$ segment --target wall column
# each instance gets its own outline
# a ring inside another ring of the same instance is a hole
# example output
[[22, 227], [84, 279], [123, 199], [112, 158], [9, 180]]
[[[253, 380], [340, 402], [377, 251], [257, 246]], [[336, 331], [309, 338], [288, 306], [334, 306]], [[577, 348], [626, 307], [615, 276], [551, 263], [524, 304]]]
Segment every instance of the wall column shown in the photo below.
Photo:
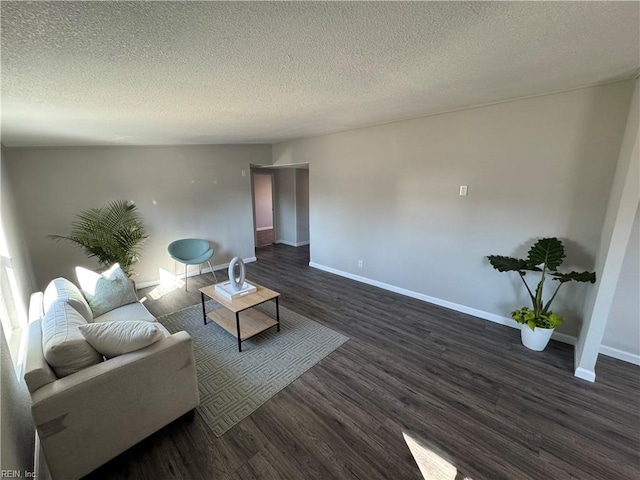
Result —
[[636, 212], [640, 202], [640, 154], [639, 147], [640, 83], [637, 79], [619, 156], [601, 236], [601, 241], [596, 260], [597, 282], [588, 299], [585, 309], [584, 322], [580, 331], [575, 350], [575, 376], [592, 382], [595, 381], [595, 366], [612, 305], [625, 254], [629, 241]]

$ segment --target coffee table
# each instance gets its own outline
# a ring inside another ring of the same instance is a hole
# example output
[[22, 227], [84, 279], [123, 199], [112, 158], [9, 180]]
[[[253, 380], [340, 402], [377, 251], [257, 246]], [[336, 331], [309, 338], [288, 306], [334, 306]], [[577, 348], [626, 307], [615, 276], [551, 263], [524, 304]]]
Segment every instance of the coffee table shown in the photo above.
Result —
[[[257, 335], [274, 326], [280, 331], [279, 308], [279, 293], [253, 282], [247, 282], [256, 287], [257, 291], [231, 299], [225, 297], [215, 290], [215, 284], [200, 289], [201, 295], [204, 324], [207, 325], [207, 318], [212, 320], [232, 335], [237, 338], [239, 352], [242, 352], [242, 342]], [[276, 308], [276, 320], [265, 314], [252, 308], [270, 300], [275, 300]], [[220, 304], [222, 308], [217, 308], [207, 313], [205, 309], [205, 296], [214, 300]], [[242, 319], [239, 312], [243, 312]]]

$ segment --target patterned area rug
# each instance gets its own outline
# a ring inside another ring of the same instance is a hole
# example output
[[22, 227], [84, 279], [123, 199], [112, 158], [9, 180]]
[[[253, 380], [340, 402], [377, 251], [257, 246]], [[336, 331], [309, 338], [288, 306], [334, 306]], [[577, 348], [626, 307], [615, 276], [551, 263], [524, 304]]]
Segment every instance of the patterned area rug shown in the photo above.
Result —
[[[281, 332], [277, 332], [275, 327], [242, 343], [242, 352], [238, 352], [236, 339], [221, 327], [209, 320], [207, 326], [203, 325], [202, 308], [199, 304], [164, 316], [157, 319], [172, 333], [183, 330], [187, 331], [192, 337], [197, 368], [200, 399], [198, 410], [216, 436], [220, 436], [257, 409], [269, 399], [334, 350], [347, 341], [347, 337], [280, 305]], [[268, 302], [255, 308], [275, 318], [275, 302]], [[219, 306], [215, 301], [207, 301], [206, 306], [207, 312]]]

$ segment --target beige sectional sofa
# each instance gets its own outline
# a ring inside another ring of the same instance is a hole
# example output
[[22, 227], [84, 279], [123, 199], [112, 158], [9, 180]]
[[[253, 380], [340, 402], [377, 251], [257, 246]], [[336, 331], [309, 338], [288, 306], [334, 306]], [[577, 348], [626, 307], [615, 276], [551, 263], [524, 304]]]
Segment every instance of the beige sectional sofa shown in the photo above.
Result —
[[[27, 352], [24, 377], [31, 394], [32, 414], [49, 470], [54, 479], [72, 480], [82, 477], [159, 429], [196, 407], [199, 402], [196, 371], [190, 336], [185, 331], [170, 335], [139, 301], [127, 304], [93, 318], [92, 312], [79, 289], [66, 279], [56, 279], [42, 292], [32, 294]], [[154, 322], [161, 333], [152, 345], [107, 359], [83, 343], [84, 339], [78, 332], [78, 324], [127, 321]], [[51, 366], [47, 358], [56, 365]]]

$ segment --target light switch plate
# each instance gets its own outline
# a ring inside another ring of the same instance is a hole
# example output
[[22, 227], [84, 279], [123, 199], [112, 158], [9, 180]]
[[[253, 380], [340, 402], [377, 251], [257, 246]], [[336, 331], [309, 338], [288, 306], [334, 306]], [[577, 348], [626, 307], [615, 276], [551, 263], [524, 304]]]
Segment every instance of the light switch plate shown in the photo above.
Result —
[[468, 187], [467, 185], [461, 185], [459, 191], [459, 195], [461, 196], [465, 196], [467, 195]]

